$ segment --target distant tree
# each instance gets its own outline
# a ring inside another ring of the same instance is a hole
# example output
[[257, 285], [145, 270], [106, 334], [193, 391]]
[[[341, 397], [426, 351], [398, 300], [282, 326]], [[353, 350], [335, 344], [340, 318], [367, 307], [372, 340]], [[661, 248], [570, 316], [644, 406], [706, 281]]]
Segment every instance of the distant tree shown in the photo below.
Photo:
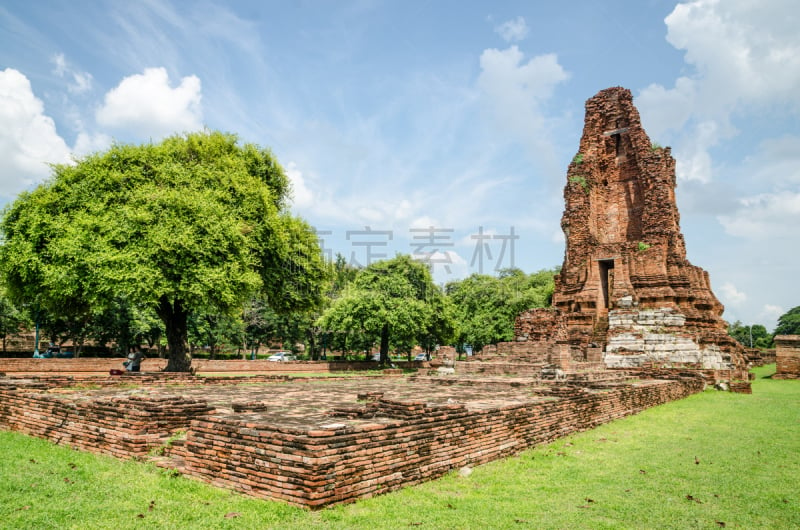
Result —
[[797, 306], [782, 315], [778, 320], [778, 324], [773, 335], [800, 335], [800, 306]]
[[[313, 360], [318, 360], [325, 351], [333, 346], [339, 346], [339, 351], [346, 350], [346, 336], [334, 335], [320, 326], [320, 318], [325, 309], [329, 307], [335, 300], [341, 297], [357, 275], [360, 268], [349, 264], [341, 254], [337, 252], [335, 260], [329, 263], [331, 280], [324, 304], [320, 308], [310, 312], [306, 311], [296, 315], [296, 320], [305, 331], [305, 340], [308, 347], [307, 352]], [[366, 342], [361, 339], [361, 343]], [[341, 341], [343, 337], [345, 341]]]
[[757, 324], [747, 326], [743, 325], [740, 320], [728, 325], [728, 334], [746, 347], [762, 348], [763, 349], [772, 347], [772, 336], [763, 325]]
[[211, 359], [215, 359], [223, 345], [244, 346], [242, 340], [244, 324], [241, 314], [221, 313], [212, 309], [206, 310], [199, 308], [190, 313], [187, 320], [189, 345], [192, 351], [208, 348], [208, 352]]
[[462, 280], [447, 284], [446, 293], [451, 300], [455, 309], [457, 345], [460, 351], [465, 345], [471, 345], [475, 351], [480, 351], [487, 345], [505, 341], [511, 341], [514, 337], [514, 322], [518, 314], [530, 308], [545, 307], [551, 304], [554, 285], [553, 277], [558, 270], [543, 270], [529, 275], [518, 269], [505, 269], [496, 277], [478, 274], [474, 274]]
[[387, 364], [390, 347], [402, 351], [410, 351], [410, 346], [418, 342], [422, 337], [440, 334], [445, 335], [452, 323], [447, 321], [447, 312], [435, 313], [436, 309], [444, 307], [447, 303], [440, 289], [434, 284], [428, 267], [406, 255], [400, 255], [392, 259], [375, 262], [358, 273], [351, 285], [323, 314], [319, 323], [323, 329], [346, 333], [353, 330], [360, 331], [372, 343], [377, 337], [380, 345], [380, 364]]
[[261, 291], [273, 309], [282, 312], [321, 304], [326, 271], [316, 236], [310, 226], [287, 211], [289, 180], [270, 152], [250, 144], [239, 145], [235, 136], [213, 131], [170, 137], [158, 144], [112, 146], [107, 152], [87, 156], [73, 165], [54, 165], [53, 178], [30, 193], [23, 193], [5, 212], [1, 223], [0, 271], [13, 303], [37, 300], [51, 314], [82, 316], [111, 308], [120, 296], [134, 305], [151, 308], [163, 322], [169, 349], [167, 371], [188, 371], [192, 362], [187, 353], [188, 315], [197, 308], [213, 308], [222, 313], [237, 313], [248, 296]]

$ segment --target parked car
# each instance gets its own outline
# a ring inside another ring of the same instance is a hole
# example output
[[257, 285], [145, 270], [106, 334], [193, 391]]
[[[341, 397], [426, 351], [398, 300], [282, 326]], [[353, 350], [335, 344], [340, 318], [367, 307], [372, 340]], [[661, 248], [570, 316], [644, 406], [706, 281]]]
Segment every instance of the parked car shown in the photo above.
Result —
[[414, 361], [427, 361], [429, 360], [428, 355], [427, 353], [420, 353], [415, 356]]
[[286, 352], [280, 351], [282, 352], [277, 352], [267, 358], [268, 361], [277, 362], [282, 362], [297, 361], [296, 356], [292, 355], [291, 352]]

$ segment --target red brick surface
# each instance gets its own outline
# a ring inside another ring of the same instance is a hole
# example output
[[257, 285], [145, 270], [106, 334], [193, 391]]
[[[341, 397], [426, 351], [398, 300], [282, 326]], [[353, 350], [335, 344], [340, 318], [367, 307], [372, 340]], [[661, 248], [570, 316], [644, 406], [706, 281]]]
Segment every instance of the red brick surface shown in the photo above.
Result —
[[289, 380], [280, 378], [248, 385], [224, 385], [223, 379], [183, 377], [182, 385], [163, 386], [164, 380], [140, 378], [138, 389], [113, 388], [119, 379], [109, 378], [105, 389], [86, 390], [70, 378], [0, 379], [0, 428], [16, 430], [81, 449], [122, 457], [145, 456], [177, 431], [187, 431], [186, 440], [170, 449], [173, 459], [164, 463], [197, 478], [258, 497], [278, 499], [309, 507], [348, 502], [440, 476], [453, 469], [485, 462], [702, 390], [703, 379], [666, 374], [671, 380], [644, 380], [634, 383], [615, 381], [551, 384], [529, 378], [453, 378], [403, 377]]
[[[566, 241], [564, 261], [556, 280], [552, 308], [526, 311], [517, 318], [515, 329], [516, 340], [527, 342], [534, 359], [541, 359], [549, 347], [549, 362], [555, 364], [556, 344], [567, 343], [585, 353], [570, 351], [571, 359], [589, 361], [591, 356], [587, 350], [594, 345], [604, 351], [611, 337], [661, 333], [666, 348], [648, 352], [615, 348], [616, 357], [632, 354], [636, 360], [613, 359], [614, 363], [637, 363], [657, 356], [668, 362], [693, 356], [685, 340], [691, 340], [705, 368], [719, 368], [719, 359], [741, 375], [745, 366], [742, 347], [727, 334], [726, 324], [721, 317], [724, 308], [712, 292], [708, 272], [688, 262], [675, 197], [675, 161], [669, 148], [655, 147], [644, 130], [630, 90], [617, 87], [603, 90], [586, 102], [585, 124], [577, 156], [569, 166], [564, 190], [565, 208], [561, 222]], [[634, 326], [609, 325], [609, 311], [627, 311], [634, 314], [647, 309], [666, 309], [680, 315], [679, 323], [671, 327], [657, 325], [647, 330]], [[668, 349], [671, 340], [677, 344], [675, 354]], [[510, 351], [509, 346], [498, 346], [498, 351]]]
[[800, 379], [800, 335], [779, 335], [774, 338], [776, 349], [776, 372], [772, 377], [778, 379]]

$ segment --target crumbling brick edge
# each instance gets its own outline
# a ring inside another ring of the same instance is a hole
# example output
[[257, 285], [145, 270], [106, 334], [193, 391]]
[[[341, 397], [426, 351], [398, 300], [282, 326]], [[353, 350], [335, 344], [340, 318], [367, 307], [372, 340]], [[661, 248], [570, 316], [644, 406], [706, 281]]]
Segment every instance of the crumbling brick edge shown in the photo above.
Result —
[[204, 401], [172, 395], [151, 394], [76, 401], [7, 381], [0, 385], [0, 428], [43, 438], [78, 449], [122, 458], [145, 457], [178, 431], [186, 430], [186, 440], [179, 450], [183, 474], [255, 497], [280, 500], [312, 509], [349, 502], [430, 480], [464, 466], [482, 464], [578, 432], [702, 391], [705, 385], [702, 377], [689, 375], [627, 383], [579, 385], [558, 384], [533, 393], [529, 401], [487, 409], [469, 409], [462, 404], [424, 405], [377, 399], [379, 409], [384, 408], [382, 422], [350, 424], [333, 416], [330, 424], [309, 429], [278, 427], [259, 420], [259, 415], [214, 414]]

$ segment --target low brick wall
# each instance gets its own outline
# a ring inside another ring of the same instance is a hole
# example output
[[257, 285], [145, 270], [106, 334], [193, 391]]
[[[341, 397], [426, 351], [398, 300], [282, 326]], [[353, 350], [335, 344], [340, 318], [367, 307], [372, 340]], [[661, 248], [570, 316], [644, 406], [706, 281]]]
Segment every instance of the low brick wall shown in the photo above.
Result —
[[[0, 372], [8, 374], [46, 374], [69, 373], [77, 374], [82, 373], [108, 374], [110, 369], [124, 370], [123, 364], [125, 358], [75, 358], [71, 359], [53, 358], [30, 358], [0, 358]], [[166, 365], [166, 360], [158, 358], [147, 358], [142, 362], [141, 371], [161, 371]]]
[[745, 348], [745, 359], [749, 366], [758, 367], [777, 362], [776, 361], [776, 349], [770, 349], [762, 350], [754, 348]]
[[353, 426], [334, 421], [317, 430], [279, 429], [257, 421], [234, 416], [214, 415], [193, 420], [184, 447], [185, 472], [217, 485], [237, 490], [257, 497], [274, 498], [313, 508], [356, 500], [435, 478], [459, 467], [484, 463], [560, 437], [638, 412], [646, 408], [685, 397], [702, 390], [705, 383], [697, 377], [671, 381], [647, 381], [632, 385], [609, 386], [605, 388], [561, 388], [523, 404], [487, 410], [470, 410], [458, 404], [429, 407], [422, 403], [394, 402], [380, 399], [371, 414], [394, 420]]
[[146, 456], [152, 448], [160, 446], [168, 436], [187, 427], [190, 419], [211, 411], [205, 401], [184, 399], [174, 395], [133, 395], [125, 397], [111, 397], [77, 402], [58, 395], [18, 390], [12, 385], [4, 385], [0, 390], [0, 428], [17, 431], [30, 435], [48, 439], [56, 443], [87, 451], [107, 454], [121, 458]]
[[[236, 373], [275, 373], [321, 373], [377, 369], [378, 362], [360, 361], [311, 361], [275, 362], [264, 360], [219, 360], [193, 359], [192, 366], [197, 373], [213, 374]], [[71, 374], [86, 374], [107, 375], [111, 369], [123, 370], [124, 358], [86, 358], [68, 359], [52, 358], [48, 359], [34, 358], [0, 358], [0, 373], [13, 374], [54, 374], [58, 373]], [[168, 360], [157, 358], [145, 358], [141, 365], [141, 372], [160, 372], [166, 365]], [[403, 362], [403, 366], [420, 367], [424, 363], [414, 362]]]
[[[432, 479], [463, 466], [484, 463], [577, 431], [581, 431], [702, 390], [705, 381], [697, 375], [682, 377], [673, 375], [671, 380], [644, 380], [634, 383], [543, 384], [510, 379], [505, 387], [522, 389], [515, 401], [489, 406], [479, 401], [477, 408], [457, 402], [430, 403], [413, 399], [386, 399], [382, 389], [358, 396], [359, 401], [329, 409], [322, 423], [273, 423], [260, 412], [265, 406], [261, 398], [212, 409], [205, 399], [187, 398], [178, 387], [149, 387], [150, 382], [132, 390], [96, 390], [75, 393], [54, 389], [52, 379], [0, 379], [0, 428], [14, 430], [84, 450], [121, 457], [144, 457], [178, 431], [186, 430], [186, 443], [176, 444], [173, 455], [182, 456], [181, 471], [196, 478], [257, 497], [277, 499], [312, 508], [352, 501]], [[442, 392], [436, 385], [467, 386], [472, 395], [493, 394], [505, 381], [460, 380], [416, 378], [426, 380], [432, 395]], [[214, 378], [185, 377], [183, 383], [213, 384]], [[271, 395], [272, 389], [255, 390], [256, 396]], [[55, 378], [61, 385], [71, 378]]]

